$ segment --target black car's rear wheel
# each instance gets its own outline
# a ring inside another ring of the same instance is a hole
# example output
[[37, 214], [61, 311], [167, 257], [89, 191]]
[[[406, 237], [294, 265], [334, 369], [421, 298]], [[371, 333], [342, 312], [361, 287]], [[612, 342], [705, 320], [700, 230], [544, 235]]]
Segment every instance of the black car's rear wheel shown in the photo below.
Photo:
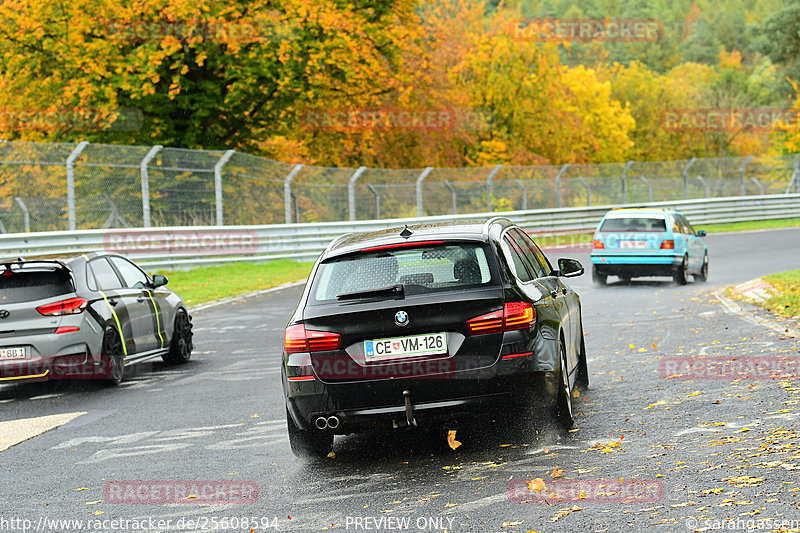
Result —
[[191, 320], [185, 310], [179, 309], [176, 313], [173, 334], [170, 346], [169, 352], [161, 357], [167, 364], [183, 364], [190, 360], [193, 347], [192, 341], [193, 337]]
[[101, 375], [109, 384], [117, 385], [124, 379], [124, 350], [118, 331], [112, 327], [108, 327], [105, 332], [103, 339], [101, 357], [103, 368]]
[[676, 284], [682, 285], [686, 285], [688, 280], [688, 257], [684, 256], [683, 260], [679, 268], [674, 272], [673, 277]]
[[286, 415], [288, 432], [291, 450], [297, 457], [306, 458], [317, 458], [327, 456], [331, 450], [334, 438], [333, 432], [313, 429], [303, 430], [298, 429], [287, 410]]
[[561, 364], [558, 394], [555, 409], [555, 417], [556, 421], [562, 429], [567, 430], [573, 426], [574, 422], [572, 395], [569, 383], [569, 379], [565, 348], [564, 343], [560, 343], [560, 354]]

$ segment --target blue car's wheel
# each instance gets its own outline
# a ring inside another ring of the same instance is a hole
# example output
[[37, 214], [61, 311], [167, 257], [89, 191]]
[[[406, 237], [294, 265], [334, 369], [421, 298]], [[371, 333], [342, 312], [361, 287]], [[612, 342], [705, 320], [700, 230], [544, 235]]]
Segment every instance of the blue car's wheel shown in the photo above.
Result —
[[676, 284], [683, 285], [687, 284], [688, 278], [688, 257], [684, 256], [682, 263], [674, 273], [673, 277]]
[[698, 281], [703, 282], [707, 281], [708, 277], [708, 267], [709, 269], [708, 260], [708, 256], [707, 252], [704, 254], [703, 265], [699, 274], [694, 275], [694, 279]]

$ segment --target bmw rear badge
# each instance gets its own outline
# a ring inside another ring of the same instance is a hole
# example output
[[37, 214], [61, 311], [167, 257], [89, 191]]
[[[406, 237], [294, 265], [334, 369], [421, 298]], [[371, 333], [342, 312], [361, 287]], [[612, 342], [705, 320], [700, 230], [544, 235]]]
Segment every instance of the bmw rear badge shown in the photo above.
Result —
[[406, 312], [401, 310], [396, 313], [394, 318], [395, 322], [398, 326], [404, 326], [408, 325], [409, 321], [409, 317]]

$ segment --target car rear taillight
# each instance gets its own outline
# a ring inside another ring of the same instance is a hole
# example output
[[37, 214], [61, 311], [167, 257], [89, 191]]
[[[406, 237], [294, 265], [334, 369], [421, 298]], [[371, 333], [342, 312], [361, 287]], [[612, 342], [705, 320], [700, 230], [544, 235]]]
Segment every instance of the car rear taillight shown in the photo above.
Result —
[[493, 333], [503, 331], [503, 311], [501, 310], [496, 311], [475, 317], [467, 321], [467, 325], [470, 333], [474, 335], [479, 334]]
[[36, 308], [39, 313], [46, 316], [58, 316], [76, 314], [82, 313], [88, 304], [88, 300], [79, 297], [75, 297], [53, 303], [40, 306]]
[[337, 333], [314, 331], [306, 330], [304, 324], [297, 324], [286, 328], [284, 339], [284, 348], [287, 353], [295, 353], [339, 350], [341, 338]]
[[663, 240], [660, 247], [662, 249], [674, 249], [675, 245], [674, 240], [668, 239], [670, 240]]
[[535, 310], [532, 304], [525, 302], [510, 302], [505, 304], [503, 309], [475, 317], [467, 321], [468, 331], [474, 335], [500, 332], [529, 328], [535, 321]]
[[594, 239], [593, 242], [593, 248], [596, 249], [604, 249], [604, 244], [602, 240], [600, 239]]

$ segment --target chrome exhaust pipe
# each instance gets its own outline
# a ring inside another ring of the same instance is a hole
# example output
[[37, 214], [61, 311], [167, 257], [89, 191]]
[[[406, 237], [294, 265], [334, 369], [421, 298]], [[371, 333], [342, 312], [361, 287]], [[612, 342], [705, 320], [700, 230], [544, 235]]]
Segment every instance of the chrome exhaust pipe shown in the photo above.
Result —
[[328, 421], [325, 417], [319, 416], [315, 421], [315, 425], [317, 429], [322, 430], [328, 428]]
[[327, 427], [331, 429], [335, 429], [339, 427], [340, 421], [337, 416], [331, 416], [327, 419], [326, 424], [327, 422]]

